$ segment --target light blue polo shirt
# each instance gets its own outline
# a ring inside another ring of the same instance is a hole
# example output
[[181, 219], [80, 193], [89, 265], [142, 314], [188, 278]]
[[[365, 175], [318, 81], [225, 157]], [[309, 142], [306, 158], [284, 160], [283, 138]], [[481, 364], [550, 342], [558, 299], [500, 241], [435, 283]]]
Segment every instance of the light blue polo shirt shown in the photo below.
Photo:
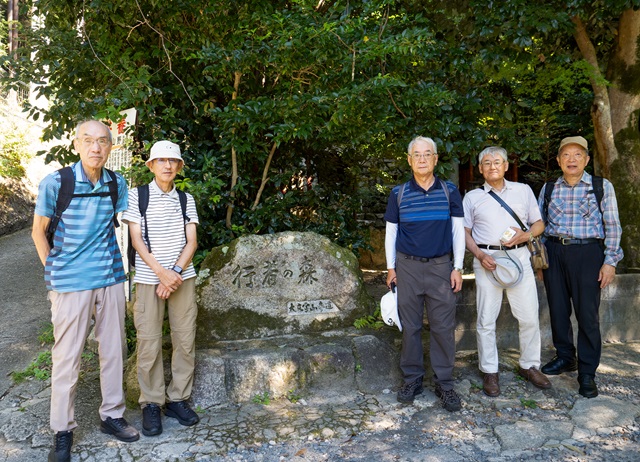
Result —
[[[110, 195], [100, 197], [74, 197], [69, 206], [63, 213], [54, 235], [53, 248], [47, 258], [45, 266], [45, 280], [47, 289], [62, 293], [82, 291], [106, 287], [125, 281], [126, 277], [113, 223], [113, 205]], [[59, 172], [54, 172], [43, 179], [39, 186], [39, 193], [36, 203], [35, 214], [49, 218], [53, 217], [61, 181]], [[85, 175], [80, 161], [72, 165], [75, 179], [75, 194], [108, 192], [108, 182], [113, 180], [103, 168], [101, 180], [94, 187]], [[117, 212], [126, 210], [128, 205], [126, 180], [117, 173], [118, 191]]]

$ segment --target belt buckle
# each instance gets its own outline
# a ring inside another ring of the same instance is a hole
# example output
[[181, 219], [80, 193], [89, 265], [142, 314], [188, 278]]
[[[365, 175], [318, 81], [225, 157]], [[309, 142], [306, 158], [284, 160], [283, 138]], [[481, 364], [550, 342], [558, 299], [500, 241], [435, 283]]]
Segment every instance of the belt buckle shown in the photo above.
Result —
[[562, 237], [561, 240], [561, 244], [564, 245], [571, 245], [571, 240], [573, 239], [569, 238]]

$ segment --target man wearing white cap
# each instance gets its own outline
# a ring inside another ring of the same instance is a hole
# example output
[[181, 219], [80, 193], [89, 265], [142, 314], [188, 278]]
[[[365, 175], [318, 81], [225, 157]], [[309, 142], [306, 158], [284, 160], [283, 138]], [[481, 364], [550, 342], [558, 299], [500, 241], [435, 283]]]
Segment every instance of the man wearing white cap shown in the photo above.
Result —
[[[134, 311], [134, 322], [137, 332], [137, 367], [140, 390], [139, 402], [143, 410], [143, 434], [147, 436], [159, 435], [162, 431], [160, 410], [164, 404], [166, 416], [176, 418], [182, 425], [191, 426], [200, 420], [187, 402], [191, 394], [193, 380], [195, 353], [195, 324], [197, 313], [195, 294], [195, 272], [192, 259], [197, 247], [196, 225], [198, 220], [194, 199], [190, 194], [177, 191], [173, 181], [184, 165], [179, 146], [169, 141], [159, 141], [152, 146], [149, 160], [145, 163], [156, 177], [150, 184], [129, 190], [129, 207], [123, 216], [123, 221], [129, 224], [132, 246], [136, 249], [135, 266], [136, 301]], [[166, 304], [168, 308], [173, 352], [171, 362], [172, 379], [165, 391], [162, 351], [162, 328]]]
[[[545, 374], [553, 375], [578, 370], [579, 393], [586, 398], [592, 398], [598, 395], [595, 377], [601, 354], [601, 337], [599, 325], [599, 309], [601, 290], [610, 284], [615, 276], [615, 266], [624, 257], [620, 246], [621, 230], [614, 188], [608, 180], [593, 176], [584, 171], [589, 161], [587, 140], [579, 135], [562, 139], [560, 143], [557, 159], [564, 176], [544, 185], [537, 200], [546, 223], [545, 242], [549, 258], [549, 267], [543, 274], [549, 307], [553, 341], [557, 355], [541, 369]], [[571, 321], [572, 306], [578, 323], [577, 358]]]
[[[477, 325], [477, 340], [480, 369], [483, 373], [483, 390], [486, 395], [494, 397], [500, 394], [498, 369], [499, 365], [496, 338], [496, 324], [505, 290], [513, 314], [519, 324], [520, 355], [518, 373], [522, 377], [541, 389], [551, 388], [551, 382], [539, 371], [540, 365], [541, 345], [539, 325], [539, 308], [535, 278], [530, 262], [530, 253], [526, 245], [529, 240], [543, 233], [544, 227], [533, 191], [528, 185], [507, 181], [504, 177], [509, 165], [506, 150], [500, 147], [488, 147], [479, 154], [479, 169], [486, 182], [481, 188], [466, 193], [463, 202], [467, 249], [474, 255], [474, 269], [476, 281]], [[515, 218], [495, 197], [503, 200], [529, 229], [525, 232], [519, 225]]]

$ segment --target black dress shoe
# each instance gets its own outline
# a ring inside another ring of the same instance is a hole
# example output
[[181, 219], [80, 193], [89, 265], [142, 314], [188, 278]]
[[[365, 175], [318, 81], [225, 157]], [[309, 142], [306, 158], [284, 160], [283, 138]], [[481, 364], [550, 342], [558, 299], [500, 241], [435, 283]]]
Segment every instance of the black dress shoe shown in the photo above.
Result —
[[558, 375], [564, 372], [568, 372], [577, 370], [577, 363], [576, 359], [567, 360], [556, 356], [548, 363], [544, 365], [541, 369], [541, 373], [548, 375]]
[[598, 390], [593, 376], [584, 374], [578, 375], [579, 389], [579, 394], [587, 398], [593, 398], [598, 396]]
[[62, 431], [56, 433], [54, 437], [54, 446], [51, 450], [48, 456], [48, 462], [70, 462], [70, 453], [73, 441], [73, 435], [72, 431]]
[[154, 403], [148, 403], [142, 410], [143, 416], [142, 433], [146, 436], [153, 436], [160, 435], [163, 431], [161, 419], [161, 409], [159, 405]]
[[139, 433], [133, 426], [129, 425], [124, 418], [118, 418], [114, 419], [108, 416], [107, 419], [101, 422], [100, 428], [103, 433], [112, 435], [117, 439], [124, 442], [131, 442], [139, 440]]

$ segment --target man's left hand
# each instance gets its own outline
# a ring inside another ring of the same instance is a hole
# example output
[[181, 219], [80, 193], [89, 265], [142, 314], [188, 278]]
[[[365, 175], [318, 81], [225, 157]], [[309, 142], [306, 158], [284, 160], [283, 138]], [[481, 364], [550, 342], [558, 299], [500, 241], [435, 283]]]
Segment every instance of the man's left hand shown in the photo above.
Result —
[[523, 243], [528, 242], [530, 238], [530, 232], [524, 232], [521, 228], [511, 227], [516, 233], [512, 239], [508, 241], [503, 243], [504, 246], [510, 248], [516, 245]]
[[451, 273], [450, 279], [451, 283], [451, 286], [454, 292], [459, 292], [462, 288], [462, 275], [459, 271], [455, 270], [454, 269]]
[[602, 289], [608, 286], [613, 280], [615, 276], [615, 267], [607, 264], [603, 264], [599, 272], [598, 280], [600, 283], [600, 288]]

